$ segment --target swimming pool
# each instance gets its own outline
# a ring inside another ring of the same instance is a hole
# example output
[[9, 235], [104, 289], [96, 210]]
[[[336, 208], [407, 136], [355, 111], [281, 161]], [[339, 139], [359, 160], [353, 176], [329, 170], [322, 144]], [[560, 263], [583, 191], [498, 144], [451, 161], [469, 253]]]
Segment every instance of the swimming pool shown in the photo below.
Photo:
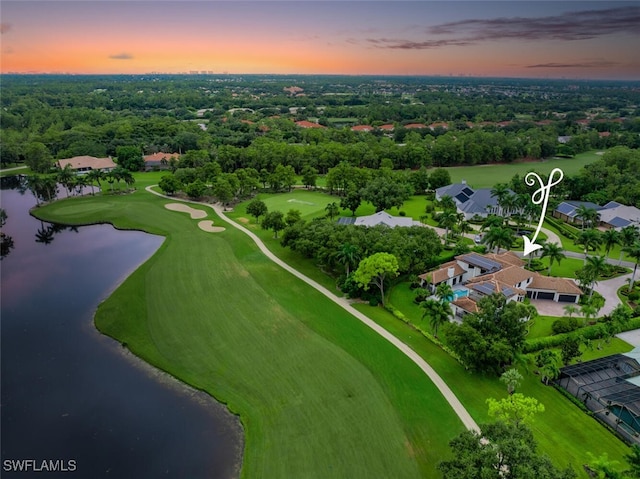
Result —
[[454, 301], [460, 298], [465, 297], [469, 295], [469, 290], [465, 288], [461, 288], [453, 291], [453, 295], [449, 301]]

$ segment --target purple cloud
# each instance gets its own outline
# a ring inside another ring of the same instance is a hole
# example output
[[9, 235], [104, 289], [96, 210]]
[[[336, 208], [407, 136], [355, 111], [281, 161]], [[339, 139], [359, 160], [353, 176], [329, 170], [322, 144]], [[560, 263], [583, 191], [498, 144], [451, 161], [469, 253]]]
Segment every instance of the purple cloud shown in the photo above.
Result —
[[132, 55], [128, 53], [119, 53], [121, 54], [110, 55], [109, 57], [110, 59], [125, 60], [133, 59], [134, 58], [133, 55]]
[[401, 39], [367, 39], [368, 43], [378, 48], [401, 49], [425, 49], [474, 44], [486, 41], [509, 40], [545, 40], [549, 39], [570, 41], [585, 40], [615, 33], [640, 34], [640, 6], [626, 6], [625, 7], [567, 12], [558, 15], [542, 17], [503, 17], [491, 19], [470, 19], [436, 25], [426, 29], [426, 34], [431, 37], [436, 36], [446, 36], [450, 38], [440, 39], [429, 38], [423, 41], [417, 41]]
[[591, 61], [575, 63], [561, 63], [553, 62], [540, 64], [528, 65], [527, 64], [526, 68], [598, 68], [609, 67], [619, 65], [619, 63], [610, 61], [600, 60], [602, 61]]

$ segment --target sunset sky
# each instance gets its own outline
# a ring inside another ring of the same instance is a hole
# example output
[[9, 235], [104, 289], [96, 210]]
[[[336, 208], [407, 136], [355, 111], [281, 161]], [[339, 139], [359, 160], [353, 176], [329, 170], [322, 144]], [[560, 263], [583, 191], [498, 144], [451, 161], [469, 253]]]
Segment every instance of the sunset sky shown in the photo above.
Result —
[[640, 2], [530, 1], [257, 1], [72, 1], [1, 1], [0, 71], [24, 73], [129, 73], [209, 71], [216, 73], [452, 75], [640, 80]]

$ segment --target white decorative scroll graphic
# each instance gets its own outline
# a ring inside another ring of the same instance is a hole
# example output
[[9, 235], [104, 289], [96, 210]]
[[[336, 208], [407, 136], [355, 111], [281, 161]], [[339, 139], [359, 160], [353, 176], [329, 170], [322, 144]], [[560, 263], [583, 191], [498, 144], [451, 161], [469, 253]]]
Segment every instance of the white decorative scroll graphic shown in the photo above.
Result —
[[[525, 177], [525, 182], [529, 187], [536, 185], [536, 179], [540, 187], [532, 194], [532, 202], [535, 204], [542, 204], [542, 209], [537, 228], [532, 239], [523, 235], [524, 245], [524, 251], [523, 255], [525, 256], [543, 247], [535, 242], [542, 226], [545, 216], [551, 188], [561, 182], [563, 178], [563, 171], [558, 168], [554, 168], [549, 176], [548, 183], [545, 185], [542, 179], [537, 173], [533, 172], [528, 173]], [[560, 175], [555, 179], [556, 174]]]

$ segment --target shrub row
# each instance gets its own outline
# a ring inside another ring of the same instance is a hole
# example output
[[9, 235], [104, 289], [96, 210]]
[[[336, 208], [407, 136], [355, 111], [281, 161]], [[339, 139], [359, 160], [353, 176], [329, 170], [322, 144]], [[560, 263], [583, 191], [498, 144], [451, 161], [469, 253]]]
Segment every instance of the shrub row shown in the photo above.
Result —
[[[582, 328], [577, 331], [529, 340], [525, 341], [523, 352], [526, 353], [536, 352], [543, 349], [551, 348], [560, 346], [566, 338], [575, 337], [580, 337], [585, 339], [594, 340], [603, 338], [608, 336], [607, 325], [603, 323]], [[621, 328], [620, 332], [627, 331], [640, 328], [640, 316], [630, 320]]]
[[439, 347], [464, 366], [464, 364], [461, 360], [459, 356], [447, 346], [429, 332], [424, 330], [420, 325], [416, 325], [411, 322], [404, 314], [393, 306], [387, 302], [385, 309], [391, 313], [396, 318], [402, 321], [420, 333], [427, 339]]
[[555, 227], [560, 233], [569, 238], [573, 240], [577, 239], [579, 234], [578, 230], [550, 216], [546, 216], [545, 219], [548, 223]]

